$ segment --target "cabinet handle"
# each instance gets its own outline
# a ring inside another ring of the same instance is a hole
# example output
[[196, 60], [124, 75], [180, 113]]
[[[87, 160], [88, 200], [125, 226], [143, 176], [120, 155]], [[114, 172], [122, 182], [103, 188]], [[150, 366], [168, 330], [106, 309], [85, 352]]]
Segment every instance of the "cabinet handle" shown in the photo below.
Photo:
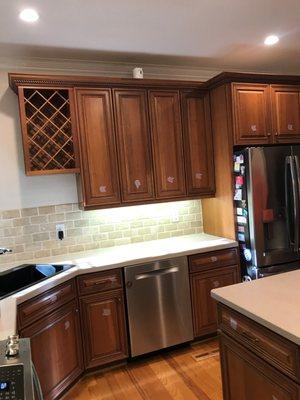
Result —
[[199, 172], [196, 172], [195, 177], [197, 180], [201, 180], [203, 176], [203, 174]]
[[214, 256], [213, 255], [210, 259], [211, 262], [217, 262], [218, 261], [218, 257]]
[[87, 281], [85, 285], [86, 287], [102, 285], [110, 284], [114, 284], [116, 281], [117, 280], [116, 277], [109, 277], [111, 278], [106, 278], [100, 279], [96, 281], [92, 281], [92, 282]]
[[270, 137], [271, 135], [270, 131], [269, 133], [268, 131], [267, 136]]
[[278, 132], [275, 132], [275, 136], [278, 136]]
[[214, 289], [215, 288], [216, 288], [220, 286], [220, 282], [216, 280], [216, 281], [213, 282]]
[[171, 176], [168, 176], [167, 179], [168, 182], [172, 184], [175, 182], [175, 177]]
[[237, 330], [238, 326], [238, 324], [236, 320], [234, 318], [230, 317], [229, 320], [230, 327], [235, 330]]
[[254, 336], [254, 335], [247, 331], [243, 331], [241, 332], [242, 336], [243, 336], [247, 339], [255, 343], [258, 343], [259, 341], [259, 339]]
[[255, 125], [251, 125], [251, 128], [252, 132], [256, 132], [257, 130], [257, 126]]
[[64, 325], [66, 331], [67, 330], [68, 330], [70, 326], [70, 322], [68, 321], [66, 321]]
[[107, 187], [105, 186], [100, 186], [99, 188], [99, 192], [102, 193], [106, 193], [107, 191]]
[[293, 124], [289, 124], [288, 123], [287, 128], [289, 131], [293, 131], [294, 129]]
[[137, 178], [134, 182], [135, 187], [138, 189], [141, 187], [141, 181], [138, 179]]
[[55, 303], [58, 299], [57, 295], [55, 295], [52, 297], [51, 298], [50, 302], [53, 303]]
[[111, 314], [111, 310], [109, 309], [103, 309], [102, 312], [102, 316], [110, 316]]

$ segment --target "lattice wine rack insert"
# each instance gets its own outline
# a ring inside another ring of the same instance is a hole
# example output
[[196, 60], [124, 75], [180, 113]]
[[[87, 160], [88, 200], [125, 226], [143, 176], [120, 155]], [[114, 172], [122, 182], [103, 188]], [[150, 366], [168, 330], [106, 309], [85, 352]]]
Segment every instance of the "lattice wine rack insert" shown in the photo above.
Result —
[[24, 90], [24, 99], [25, 115], [26, 131], [28, 146], [28, 154], [30, 166], [30, 171], [44, 171], [63, 170], [61, 172], [76, 168], [71, 119], [69, 92], [67, 89], [41, 89], [29, 88]]

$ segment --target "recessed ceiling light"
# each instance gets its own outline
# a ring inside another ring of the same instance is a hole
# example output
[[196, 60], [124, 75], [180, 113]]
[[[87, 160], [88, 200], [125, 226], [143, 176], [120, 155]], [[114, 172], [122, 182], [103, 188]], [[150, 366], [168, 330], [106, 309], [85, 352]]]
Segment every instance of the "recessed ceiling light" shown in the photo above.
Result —
[[270, 35], [266, 37], [264, 41], [264, 44], [270, 46], [275, 44], [278, 43], [279, 39], [280, 38], [276, 35]]
[[24, 21], [27, 22], [34, 22], [38, 20], [39, 19], [39, 15], [36, 10], [28, 8], [23, 10], [22, 10], [19, 15], [19, 18]]

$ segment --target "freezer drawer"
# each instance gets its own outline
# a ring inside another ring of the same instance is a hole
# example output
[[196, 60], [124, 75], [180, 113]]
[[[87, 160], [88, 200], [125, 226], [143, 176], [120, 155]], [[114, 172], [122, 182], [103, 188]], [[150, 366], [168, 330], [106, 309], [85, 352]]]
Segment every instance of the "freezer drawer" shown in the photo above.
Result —
[[125, 277], [131, 351], [131, 356], [136, 356], [147, 353], [192, 340], [193, 336], [191, 305], [187, 257], [180, 257], [178, 258], [163, 260], [143, 265], [125, 267]]

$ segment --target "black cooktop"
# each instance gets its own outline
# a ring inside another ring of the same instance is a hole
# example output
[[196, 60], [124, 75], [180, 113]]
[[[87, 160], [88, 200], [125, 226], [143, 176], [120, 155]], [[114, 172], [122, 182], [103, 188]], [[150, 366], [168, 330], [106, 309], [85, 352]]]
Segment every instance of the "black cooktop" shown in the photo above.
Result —
[[68, 264], [63, 265], [43, 264], [25, 264], [1, 273], [0, 274], [0, 300], [6, 297], [24, 289], [44, 280], [56, 275], [75, 266]]

